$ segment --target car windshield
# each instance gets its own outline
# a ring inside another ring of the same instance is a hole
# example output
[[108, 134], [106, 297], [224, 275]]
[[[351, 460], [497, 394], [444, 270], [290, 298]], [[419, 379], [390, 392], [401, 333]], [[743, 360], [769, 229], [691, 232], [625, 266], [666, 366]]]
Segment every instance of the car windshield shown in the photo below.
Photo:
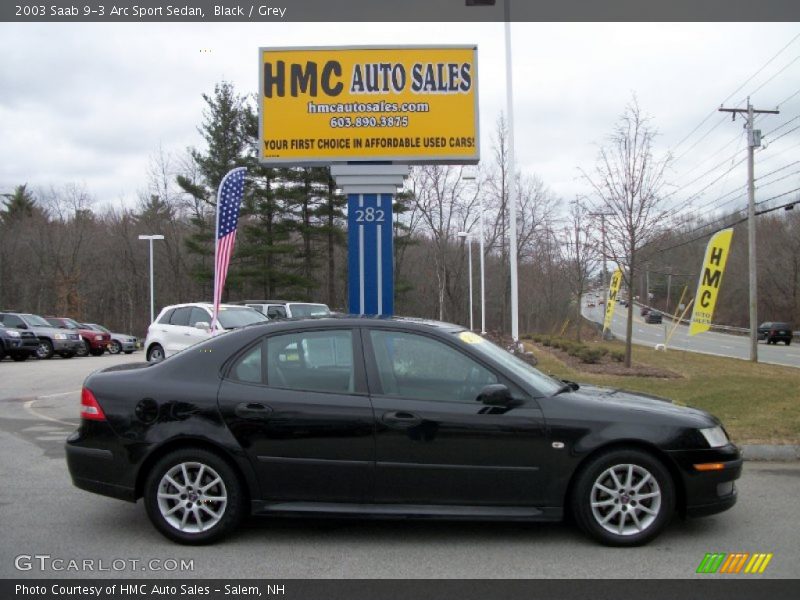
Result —
[[564, 387], [564, 383], [546, 375], [531, 365], [482, 337], [468, 331], [461, 331], [456, 333], [457, 338], [462, 342], [467, 344], [480, 355], [488, 357], [511, 371], [516, 375], [527, 382], [544, 396], [552, 396]]
[[101, 331], [105, 333], [111, 333], [110, 330], [100, 325], [96, 324], [92, 324], [92, 327], [97, 330]]
[[238, 328], [255, 323], [267, 321], [268, 319], [262, 314], [257, 311], [247, 307], [236, 308], [224, 307], [220, 307], [218, 318], [219, 322], [223, 328], [228, 329]]
[[66, 318], [61, 320], [63, 321], [63, 322], [68, 328], [73, 329], [81, 329], [83, 328], [81, 324], [72, 319]]
[[27, 314], [29, 315], [20, 315], [23, 321], [30, 326], [43, 327], [52, 327], [52, 325], [43, 318], [37, 315]]
[[314, 304], [292, 303], [290, 306], [292, 316], [305, 318], [312, 317], [323, 317], [330, 316], [330, 310], [326, 305], [320, 304]]

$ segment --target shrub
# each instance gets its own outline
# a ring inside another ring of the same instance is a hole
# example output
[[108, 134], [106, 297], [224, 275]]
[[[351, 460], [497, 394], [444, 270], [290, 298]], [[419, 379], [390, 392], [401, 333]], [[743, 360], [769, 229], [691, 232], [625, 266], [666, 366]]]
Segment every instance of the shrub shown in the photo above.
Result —
[[542, 340], [542, 344], [543, 346], [548, 347], [552, 346], [552, 339], [549, 337], [543, 337]]
[[601, 356], [605, 357], [606, 356], [610, 353], [609, 352], [608, 348], [604, 347], [597, 347], [597, 349], [601, 352]]
[[626, 352], [622, 351], [615, 350], [610, 352], [612, 360], [622, 363], [625, 359], [625, 353]]
[[589, 364], [595, 364], [599, 362], [603, 355], [599, 349], [595, 348], [583, 347], [585, 348], [581, 349], [578, 355], [582, 362]]

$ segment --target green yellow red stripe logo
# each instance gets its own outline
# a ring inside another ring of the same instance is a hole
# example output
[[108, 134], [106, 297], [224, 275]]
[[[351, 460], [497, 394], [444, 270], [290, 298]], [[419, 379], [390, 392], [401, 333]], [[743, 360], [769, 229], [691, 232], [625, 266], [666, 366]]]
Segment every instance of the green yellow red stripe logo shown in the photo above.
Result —
[[703, 574], [759, 574], [764, 573], [773, 556], [773, 553], [751, 553], [736, 552], [732, 553], [706, 553], [697, 568], [696, 573]]

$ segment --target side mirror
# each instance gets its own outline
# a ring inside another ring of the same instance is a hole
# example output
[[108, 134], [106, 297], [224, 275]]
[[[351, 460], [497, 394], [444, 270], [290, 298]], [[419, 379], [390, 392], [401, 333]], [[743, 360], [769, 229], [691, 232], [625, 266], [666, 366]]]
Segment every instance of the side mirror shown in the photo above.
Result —
[[207, 331], [211, 330], [210, 329], [210, 323], [202, 321], [199, 321], [195, 323], [194, 327], [200, 329]]
[[513, 398], [508, 387], [502, 384], [490, 384], [481, 389], [476, 400], [484, 404], [491, 406], [510, 406], [513, 402]]

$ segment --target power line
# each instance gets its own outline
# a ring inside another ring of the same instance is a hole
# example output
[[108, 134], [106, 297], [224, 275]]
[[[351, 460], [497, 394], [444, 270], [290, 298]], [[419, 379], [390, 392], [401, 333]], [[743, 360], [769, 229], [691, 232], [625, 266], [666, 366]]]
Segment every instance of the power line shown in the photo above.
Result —
[[764, 82], [749, 94], [749, 96], [753, 96], [757, 92], [783, 72], [800, 59], [800, 54], [790, 61], [790, 62]]

